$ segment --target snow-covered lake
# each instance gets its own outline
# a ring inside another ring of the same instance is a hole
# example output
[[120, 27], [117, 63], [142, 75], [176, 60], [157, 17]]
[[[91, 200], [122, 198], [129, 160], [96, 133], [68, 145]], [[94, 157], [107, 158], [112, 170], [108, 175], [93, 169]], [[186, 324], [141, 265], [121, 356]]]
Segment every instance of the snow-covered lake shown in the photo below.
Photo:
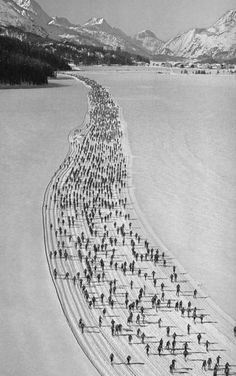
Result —
[[1, 320], [0, 329], [0, 351], [1, 357], [0, 374], [6, 376], [41, 376], [45, 375], [56, 376], [68, 375], [73, 376], [97, 376], [96, 371], [77, 344], [66, 321], [59, 304], [49, 272], [44, 250], [41, 209], [45, 189], [55, 171], [63, 160], [68, 150], [67, 136], [71, 129], [80, 125], [87, 109], [86, 89], [73, 80], [53, 80], [48, 88], [18, 89], [0, 90], [0, 164], [1, 178], [0, 191], [1, 229], [0, 236], [1, 248], [0, 281]]
[[133, 180], [136, 197], [142, 212], [150, 227], [166, 246], [176, 257], [190, 274], [224, 311], [236, 320], [236, 304], [234, 288], [236, 284], [236, 251], [236, 146], [236, 77], [208, 75], [203, 76], [189, 75], [161, 75], [151, 71], [128, 72], [110, 69], [109, 75], [100, 68], [100, 72], [83, 72], [84, 75], [93, 78], [110, 89], [111, 93], [122, 107], [128, 131], [130, 145], [133, 156]]
[[[153, 72], [117, 72], [110, 70], [109, 74], [101, 72], [82, 72], [86, 76], [93, 78], [107, 87], [123, 109], [124, 117], [128, 125], [128, 133], [133, 157], [133, 179], [135, 194], [142, 212], [154, 232], [225, 312], [236, 318], [236, 303], [234, 296], [236, 255], [235, 251], [236, 229], [236, 209], [235, 196], [236, 174], [235, 122], [236, 116], [236, 82], [235, 77], [159, 75]], [[49, 88], [0, 90], [0, 124], [1, 212], [2, 220], [0, 237], [2, 252], [0, 280], [1, 314], [1, 372], [6, 376], [15, 374], [22, 376], [49, 374], [53, 376], [70, 375], [95, 376], [96, 372], [83, 354], [72, 335], [60, 308], [48, 270], [44, 250], [41, 216], [41, 207], [44, 191], [50, 179], [68, 151], [67, 135], [71, 130], [82, 123], [87, 107], [86, 89], [75, 80], [56, 80]]]

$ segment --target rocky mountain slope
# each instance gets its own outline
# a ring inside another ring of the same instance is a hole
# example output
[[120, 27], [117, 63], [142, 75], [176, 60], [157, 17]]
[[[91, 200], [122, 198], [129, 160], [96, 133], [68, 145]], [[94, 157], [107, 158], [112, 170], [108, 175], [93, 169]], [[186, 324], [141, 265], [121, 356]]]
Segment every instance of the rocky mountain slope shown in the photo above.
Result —
[[152, 31], [148, 30], [145, 30], [138, 33], [134, 36], [134, 40], [138, 43], [140, 44], [140, 46], [146, 49], [152, 53], [154, 55], [159, 54], [161, 49], [165, 43], [161, 40], [157, 38], [157, 37]]
[[96, 18], [94, 17], [87, 21], [82, 27], [83, 31], [89, 33], [94, 39], [98, 40], [104, 44], [111, 47], [115, 49], [118, 47], [122, 49], [132, 53], [144, 54], [149, 54], [149, 51], [143, 48], [132, 38], [124, 33], [123, 31], [118, 28], [114, 28], [110, 26], [104, 18]]
[[171, 51], [175, 55], [183, 56], [189, 58], [196, 58], [204, 56], [232, 58], [236, 56], [236, 11], [232, 10], [227, 12], [210, 27], [207, 29], [192, 29], [184, 33], [178, 35], [174, 38], [166, 42], [163, 47]]
[[72, 23], [64, 17], [50, 17], [40, 6], [35, 0], [0, 0], [0, 27], [4, 28], [15, 27], [27, 32], [34, 33], [43, 37], [47, 37], [56, 40], [73, 42], [77, 44], [85, 44], [95, 46], [104, 46], [116, 49], [118, 47], [129, 52], [146, 56], [153, 58], [158, 55], [170, 55], [174, 57], [195, 58], [206, 57], [229, 58], [236, 57], [236, 11], [231, 10], [226, 13], [208, 29], [193, 29], [180, 34], [166, 42], [162, 41], [151, 30], [145, 30], [138, 33], [133, 37], [128, 36], [120, 29], [110, 26], [104, 18], [92, 18], [82, 25], [76, 25]]
[[[37, 5], [39, 17], [36, 21], [36, 16], [35, 12], [32, 12], [32, 6], [30, 10], [30, 7], [28, 3], [28, 8], [24, 8], [22, 5], [23, 1], [4, 0], [0, 0], [0, 25], [4, 27], [13, 26], [21, 29], [27, 32], [31, 32], [41, 36], [46, 37], [48, 32], [41, 27], [41, 22], [37, 22], [47, 14]], [[45, 23], [50, 19], [49, 15], [47, 21], [45, 16]]]
[[102, 18], [92, 18], [82, 26], [73, 24], [65, 18], [61, 17], [49, 17], [35, 0], [0, 0], [0, 26], [6, 27], [13, 26], [21, 29], [27, 32], [35, 33], [41, 36], [57, 40], [61, 40], [73, 42], [79, 44], [84, 44], [96, 46], [107, 46], [115, 49], [118, 47], [132, 53], [145, 55], [149, 55], [149, 52], [142, 48], [130, 37], [120, 30], [112, 27]]

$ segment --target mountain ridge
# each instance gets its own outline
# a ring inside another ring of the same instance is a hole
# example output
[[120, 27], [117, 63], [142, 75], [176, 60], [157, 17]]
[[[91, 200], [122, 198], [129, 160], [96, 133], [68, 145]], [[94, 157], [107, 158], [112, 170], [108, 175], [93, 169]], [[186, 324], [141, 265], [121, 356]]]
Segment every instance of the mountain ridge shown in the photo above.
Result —
[[101, 46], [114, 49], [120, 48], [129, 52], [153, 58], [158, 55], [166, 55], [192, 59], [209, 56], [210, 57], [218, 57], [231, 58], [236, 57], [236, 11], [232, 9], [226, 12], [212, 25], [207, 28], [193, 28], [185, 32], [179, 34], [167, 41], [160, 40], [152, 31], [148, 29], [138, 32], [133, 38], [120, 29], [112, 26], [102, 17], [92, 17], [82, 25], [71, 23], [66, 17], [49, 16], [35, 0], [0, 0], [0, 27], [6, 27], [11, 26], [20, 28], [27, 32], [34, 33], [42, 37], [62, 41], [67, 41], [79, 44], [86, 44], [94, 46]]
[[222, 15], [215, 23], [208, 28], [193, 28], [183, 33], [178, 34], [177, 36], [171, 39], [164, 44], [163, 48], [168, 48], [175, 54], [189, 58], [198, 58], [203, 56], [218, 57], [226, 55], [229, 58], [236, 57], [236, 11], [232, 10], [229, 10]]

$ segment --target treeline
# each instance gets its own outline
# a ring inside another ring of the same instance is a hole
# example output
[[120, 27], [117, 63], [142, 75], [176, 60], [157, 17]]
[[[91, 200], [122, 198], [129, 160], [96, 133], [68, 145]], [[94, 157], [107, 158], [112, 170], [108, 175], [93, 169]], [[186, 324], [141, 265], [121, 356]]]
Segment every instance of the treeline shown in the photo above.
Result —
[[[138, 62], [149, 63], [149, 59], [140, 55], [130, 53], [122, 50], [118, 47], [117, 49], [108, 48], [100, 46], [96, 46], [79, 44], [67, 41], [56, 41], [51, 39], [38, 36], [32, 33], [24, 32], [21, 29], [13, 27], [5, 28], [5, 33], [12, 37], [27, 41], [31, 45], [36, 47], [42, 48], [45, 53], [47, 52], [51, 55], [62, 58], [77, 65], [81, 64], [85, 65], [98, 64], [105, 64], [110, 65], [114, 64], [127, 65], [133, 65]], [[0, 28], [0, 32], [4, 33], [4, 29]]]
[[49, 51], [53, 49], [58, 55], [62, 56], [67, 60], [77, 65], [83, 64], [84, 65], [96, 65], [100, 64], [111, 65], [117, 64], [118, 65], [135, 65], [137, 62], [150, 63], [149, 59], [145, 57], [127, 52], [120, 49], [119, 47], [115, 50], [108, 48], [96, 46], [74, 44], [70, 42], [54, 42], [52, 43], [45, 44], [45, 48]]
[[[74, 62], [75, 64], [94, 65], [99, 64], [112, 65], [116, 64], [117, 65], [135, 65], [137, 62], [150, 63], [150, 60], [146, 57], [140, 55], [132, 54], [126, 51], [122, 50], [118, 47], [116, 50], [108, 49], [102, 47], [86, 46], [80, 45], [82, 46], [76, 46], [76, 54], [74, 49], [72, 49], [72, 53], [70, 57]], [[69, 47], [66, 43], [64, 47], [68, 48]]]
[[[20, 85], [21, 84], [39, 85], [48, 83], [48, 77], [54, 76], [54, 72], [58, 70], [71, 70], [68, 61], [77, 65], [115, 65], [134, 65], [138, 63], [151, 63], [148, 58], [121, 50], [119, 47], [115, 50], [110, 48], [86, 45], [80, 45], [69, 42], [63, 42], [53, 41], [47, 38], [35, 37], [34, 34], [26, 33], [22, 35], [18, 29], [9, 30], [15, 37], [0, 35], [0, 84]], [[18, 38], [25, 38], [24, 42]]]
[[70, 70], [69, 65], [61, 57], [54, 53], [48, 51], [43, 48], [43, 46], [36, 46], [27, 42], [23, 42], [18, 39], [5, 36], [0, 36], [0, 84], [20, 85], [26, 83], [32, 85], [37, 85], [46, 84], [48, 81], [48, 77], [53, 77], [55, 70]]

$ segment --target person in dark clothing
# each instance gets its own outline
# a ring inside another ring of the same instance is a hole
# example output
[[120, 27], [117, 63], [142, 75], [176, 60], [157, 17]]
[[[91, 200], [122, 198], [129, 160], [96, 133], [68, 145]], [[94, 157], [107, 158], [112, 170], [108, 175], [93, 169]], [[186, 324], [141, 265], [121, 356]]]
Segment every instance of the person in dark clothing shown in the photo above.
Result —
[[112, 352], [110, 355], [110, 361], [113, 366], [114, 357], [114, 354]]

